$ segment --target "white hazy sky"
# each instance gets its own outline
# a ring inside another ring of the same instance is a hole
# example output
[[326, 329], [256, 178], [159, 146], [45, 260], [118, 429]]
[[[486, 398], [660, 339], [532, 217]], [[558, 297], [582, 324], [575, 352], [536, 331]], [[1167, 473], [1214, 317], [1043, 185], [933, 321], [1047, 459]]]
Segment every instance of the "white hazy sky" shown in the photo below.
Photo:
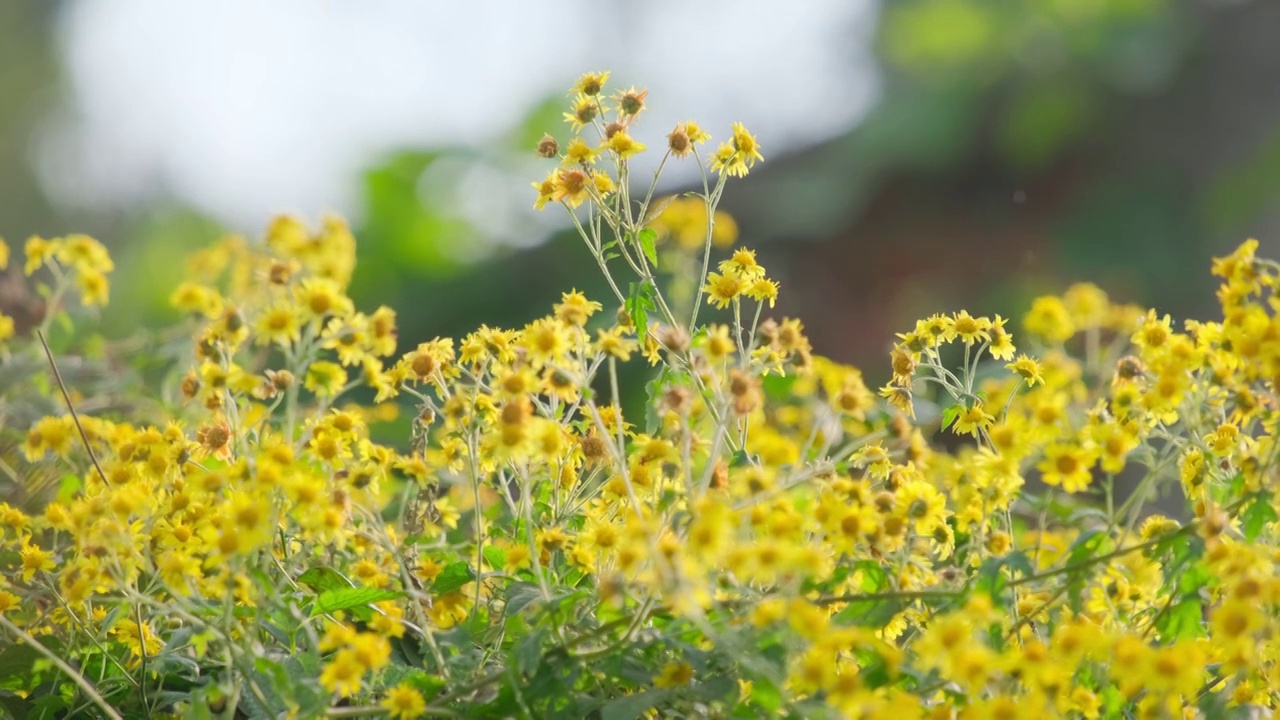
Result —
[[[275, 211], [290, 210], [313, 215], [327, 208], [358, 215], [358, 172], [388, 151], [405, 146], [479, 145], [507, 130], [549, 92], [561, 92], [585, 69], [611, 69], [618, 82], [648, 86], [651, 108], [638, 134], [659, 140], [675, 121], [693, 116], [723, 139], [731, 121], [742, 120], [759, 136], [767, 156], [842, 132], [864, 114], [879, 92], [868, 40], [875, 24], [876, 0], [812, 0], [787, 4], [738, 0], [479, 0], [463, 3], [296, 0], [225, 0], [197, 3], [162, 0], [78, 0], [65, 5], [58, 34], [69, 80], [64, 109], [44, 133], [37, 158], [51, 193], [65, 203], [93, 206], [125, 206], [160, 196], [180, 198], [239, 228], [256, 227]], [[511, 190], [531, 197], [526, 178]]]

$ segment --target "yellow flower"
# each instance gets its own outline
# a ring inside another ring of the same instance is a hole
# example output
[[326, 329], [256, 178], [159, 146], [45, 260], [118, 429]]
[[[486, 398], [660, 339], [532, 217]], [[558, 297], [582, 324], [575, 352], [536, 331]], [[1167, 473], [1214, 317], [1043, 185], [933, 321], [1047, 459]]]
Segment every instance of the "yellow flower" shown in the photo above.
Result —
[[[620, 114], [633, 118], [644, 110], [647, 97], [648, 90], [637, 90], [634, 86], [624, 91], [620, 91], [616, 92], [613, 98], [617, 103]], [[631, 120], [627, 120], [623, 122], [628, 122]]]
[[762, 161], [763, 157], [760, 153], [759, 145], [755, 137], [748, 132], [742, 123], [736, 121], [732, 126], [732, 145], [744, 164], [748, 167], [753, 167], [756, 161]]
[[591, 72], [585, 73], [579, 77], [570, 91], [571, 94], [577, 94], [589, 97], [593, 97], [601, 93], [611, 74], [610, 71], [602, 71], [598, 72]]
[[619, 326], [608, 330], [601, 329], [597, 331], [597, 337], [596, 346], [599, 352], [625, 362], [629, 360], [632, 353], [638, 348], [638, 344], [635, 340], [625, 336], [625, 330]]
[[563, 117], [572, 127], [575, 132], [580, 130], [605, 111], [604, 104], [599, 102], [597, 96], [590, 96], [580, 93], [574, 99], [571, 105], [571, 112], [564, 113]]
[[0, 237], [0, 270], [5, 270], [8, 266], [10, 254], [10, 249], [9, 247], [2, 237]]
[[320, 677], [321, 685], [330, 691], [335, 693], [341, 697], [347, 697], [358, 692], [361, 685], [361, 680], [365, 672], [365, 667], [357, 660], [355, 652], [347, 647], [338, 651], [330, 662], [325, 665]]
[[1036, 466], [1042, 473], [1042, 481], [1049, 486], [1061, 486], [1067, 493], [1076, 493], [1085, 490], [1092, 481], [1091, 469], [1096, 460], [1096, 453], [1079, 445], [1063, 443], [1053, 443], [1045, 449], [1045, 458]]
[[291, 304], [278, 304], [269, 308], [260, 316], [255, 324], [257, 335], [256, 342], [260, 344], [275, 343], [283, 346], [287, 346], [300, 340], [300, 321], [295, 306]]
[[709, 301], [717, 307], [722, 309], [728, 306], [732, 300], [739, 296], [744, 291], [744, 285], [740, 278], [732, 274], [709, 273], [707, 281], [704, 287], [704, 292], [709, 295]]
[[591, 316], [603, 307], [601, 303], [589, 300], [580, 292], [574, 290], [568, 293], [562, 293], [562, 302], [554, 306], [556, 317], [566, 324], [582, 327]]
[[1052, 343], [1061, 343], [1071, 338], [1077, 330], [1069, 312], [1061, 299], [1053, 296], [1043, 296], [1035, 299], [1030, 310], [1023, 316], [1023, 326], [1025, 330]]
[[896, 385], [887, 385], [879, 390], [879, 396], [888, 400], [890, 404], [897, 408], [914, 421], [915, 417], [911, 390], [907, 387]]
[[1007, 361], [1013, 359], [1015, 348], [1012, 341], [1012, 335], [1003, 327], [1008, 320], [997, 314], [991, 324], [991, 340], [988, 351], [994, 359]]
[[740, 248], [728, 259], [720, 262], [719, 267], [722, 273], [733, 274], [744, 280], [752, 280], [765, 277], [765, 268], [757, 262], [754, 250]]
[[539, 192], [534, 205], [535, 209], [540, 210], [544, 208], [546, 204], [554, 199], [556, 191], [556, 181], [557, 171], [552, 171], [542, 181], [532, 183], [532, 187]]
[[15, 333], [15, 322], [13, 318], [8, 316], [0, 312], [0, 344], [13, 337]]
[[32, 236], [26, 242], [24, 248], [26, 261], [24, 268], [25, 275], [30, 276], [38, 269], [52, 260], [61, 245], [61, 241], [56, 239], [52, 240], [47, 240], [39, 236]]
[[422, 716], [426, 710], [426, 702], [420, 692], [408, 685], [403, 683], [390, 689], [381, 704], [388, 712], [389, 716], [401, 720], [411, 720]]
[[736, 177], [745, 177], [749, 169], [739, 152], [729, 143], [722, 143], [711, 157], [711, 166], [714, 171]]
[[1005, 367], [1023, 378], [1029, 387], [1044, 383], [1039, 363], [1034, 359], [1024, 354], [1019, 356], [1015, 361], [1005, 365]]
[[340, 365], [327, 361], [318, 361], [313, 363], [308, 367], [304, 382], [306, 388], [316, 394], [322, 396], [332, 396], [341, 391], [348, 381], [347, 373]]
[[564, 165], [588, 165], [594, 162], [596, 155], [596, 151], [584, 140], [580, 137], [575, 137], [565, 150], [564, 157]]
[[621, 158], [625, 159], [644, 151], [647, 146], [633, 139], [626, 130], [618, 130], [604, 143], [604, 147], [614, 152]]
[[76, 284], [81, 293], [82, 302], [87, 306], [106, 305], [108, 301], [109, 289], [109, 282], [104, 274], [95, 269], [82, 268], [75, 276]]
[[658, 688], [672, 688], [689, 684], [692, 680], [694, 675], [692, 666], [685, 662], [671, 662], [663, 666], [658, 674], [654, 679], [654, 686]]
[[945, 339], [950, 342], [958, 338], [968, 345], [972, 345], [980, 341], [988, 341], [992, 338], [989, 332], [991, 328], [991, 321], [985, 317], [973, 318], [966, 310], [962, 310], [951, 318], [947, 329], [944, 335]]
[[29, 582], [36, 572], [52, 570], [55, 566], [53, 554], [44, 550], [38, 546], [30, 544], [30, 538], [24, 538], [20, 551], [23, 582]]
[[994, 421], [994, 417], [986, 412], [980, 402], [976, 402], [971, 406], [961, 410], [954, 421], [953, 432], [957, 434], [968, 434], [977, 437], [981, 431], [989, 427]]
[[774, 307], [779, 291], [779, 283], [765, 278], [758, 278], [751, 281], [743, 293], [749, 297], [762, 303], [767, 301], [770, 308]]
[[552, 198], [557, 201], [563, 201], [570, 207], [576, 208], [589, 198], [590, 194], [587, 185], [588, 177], [583, 170], [577, 168], [559, 169], [555, 174]]

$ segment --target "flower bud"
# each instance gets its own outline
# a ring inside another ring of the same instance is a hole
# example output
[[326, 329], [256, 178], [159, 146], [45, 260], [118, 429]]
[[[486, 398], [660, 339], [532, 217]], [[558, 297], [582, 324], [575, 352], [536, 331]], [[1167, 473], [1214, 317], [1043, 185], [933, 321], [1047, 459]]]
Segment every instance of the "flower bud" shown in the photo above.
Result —
[[553, 137], [548, 134], [544, 134], [537, 146], [537, 154], [544, 158], [555, 158], [559, 152], [559, 147], [557, 141]]

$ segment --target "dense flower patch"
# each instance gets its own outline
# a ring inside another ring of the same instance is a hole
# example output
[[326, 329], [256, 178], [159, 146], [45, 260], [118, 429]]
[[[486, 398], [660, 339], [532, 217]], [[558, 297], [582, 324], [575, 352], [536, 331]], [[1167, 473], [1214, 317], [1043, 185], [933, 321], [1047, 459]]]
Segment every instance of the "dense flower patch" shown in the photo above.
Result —
[[[646, 91], [605, 92], [608, 73], [583, 75], [572, 91], [567, 142], [546, 136], [537, 151], [556, 167], [535, 186], [537, 206], [566, 211], [611, 289], [603, 299], [568, 291], [546, 316], [514, 329], [483, 327], [462, 338], [404, 342], [392, 308], [360, 309], [346, 293], [357, 245], [342, 220], [327, 218], [319, 228], [282, 216], [255, 243], [233, 236], [198, 254], [171, 302], [188, 316], [181, 359], [137, 403], [105, 407], [54, 369], [70, 361], [111, 363], [111, 348], [48, 350], [43, 338], [107, 299], [112, 262], [101, 245], [84, 235], [26, 242], [24, 271], [50, 308], [42, 326], [17, 338], [13, 319], [0, 316], [5, 367], [38, 366], [44, 382], [0, 387], [0, 421], [13, 444], [0, 469], [26, 502], [0, 506], [0, 707], [34, 717], [777, 717], [1220, 717], [1276, 707], [1277, 415], [1280, 339], [1275, 296], [1280, 264], [1255, 257], [1255, 241], [1214, 262], [1223, 317], [1177, 325], [1155, 312], [1117, 303], [1088, 283], [1034, 301], [1015, 337], [1007, 319], [958, 312], [927, 317], [898, 337], [884, 388], [868, 388], [860, 371], [815, 354], [798, 319], [764, 319], [780, 289], [717, 206], [728, 181], [763, 160], [757, 140], [740, 124], [712, 151], [708, 132], [690, 120], [667, 134], [661, 163], [694, 163], [702, 170], [699, 193], [656, 199], [657, 177], [632, 180], [630, 158], [648, 150], [636, 132], [648, 100]], [[620, 365], [651, 365], [642, 413], [624, 417]], [[402, 413], [411, 417], [406, 435], [376, 443], [370, 430]], [[1152, 499], [1185, 497], [1185, 513], [1151, 514]], [[56, 409], [17, 428], [29, 405]]]

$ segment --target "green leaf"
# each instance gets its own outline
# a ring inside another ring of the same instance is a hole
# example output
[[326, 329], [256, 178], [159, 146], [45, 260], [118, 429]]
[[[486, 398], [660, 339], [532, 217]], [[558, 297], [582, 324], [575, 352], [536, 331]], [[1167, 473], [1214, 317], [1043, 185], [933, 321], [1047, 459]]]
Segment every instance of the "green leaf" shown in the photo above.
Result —
[[642, 281], [638, 283], [631, 283], [629, 287], [630, 293], [624, 305], [625, 310], [634, 323], [638, 338], [643, 342], [647, 332], [647, 322], [648, 312], [656, 309], [655, 299], [655, 287], [647, 281]]
[[833, 619], [837, 624], [873, 628], [882, 628], [886, 625], [904, 608], [905, 604], [901, 599], [893, 598], [854, 601], [847, 604], [845, 608], [835, 615]]
[[1182, 640], [1195, 638], [1203, 635], [1203, 610], [1197, 593], [1186, 597], [1172, 606], [1162, 614], [1157, 622], [1157, 628], [1162, 638], [1167, 639]]
[[517, 581], [507, 585], [505, 596], [504, 615], [509, 616], [516, 614], [532, 603], [543, 598], [539, 586], [533, 583]]
[[1275, 522], [1278, 518], [1277, 513], [1271, 502], [1271, 492], [1260, 492], [1244, 511], [1241, 516], [1243, 523], [1243, 532], [1246, 540], [1251, 542], [1257, 539], [1268, 523]]
[[800, 377], [796, 374], [786, 375], [771, 375], [762, 378], [761, 385], [767, 397], [776, 401], [786, 401], [792, 399], [791, 390]]
[[483, 548], [482, 555], [492, 568], [504, 568], [506, 564], [506, 552], [500, 547], [493, 545], [488, 545]]
[[958, 417], [962, 409], [959, 404], [954, 404], [943, 411], [942, 418], [941, 430], [946, 430]]
[[81, 488], [83, 484], [80, 477], [72, 474], [69, 474], [62, 477], [59, 483], [59, 488], [56, 497], [56, 501], [62, 504], [69, 504], [74, 498], [76, 494]]
[[317, 566], [309, 569], [301, 574], [297, 579], [299, 583], [307, 586], [317, 593], [328, 591], [354, 587], [353, 583], [338, 571], [326, 566]]
[[403, 591], [394, 591], [377, 588], [357, 588], [350, 587], [327, 590], [319, 595], [311, 613], [311, 617], [343, 610], [364, 608], [366, 612], [357, 614], [371, 616], [367, 606], [373, 603], [389, 600], [396, 599], [405, 595]]
[[[1019, 551], [997, 558], [988, 558], [979, 569], [977, 581], [973, 587], [977, 591], [987, 593], [997, 605], [1004, 606], [1003, 596], [1013, 571], [1020, 571], [1024, 576], [1033, 572], [1030, 562], [1025, 554]], [[1004, 571], [1005, 567], [1010, 571], [1009, 576]]]
[[29, 683], [34, 679], [33, 667], [35, 662], [43, 657], [38, 651], [28, 645], [14, 643], [0, 651], [0, 689], [9, 690], [24, 690], [29, 689]]
[[477, 577], [465, 561], [458, 561], [450, 564], [437, 576], [431, 587], [431, 592], [435, 595], [442, 595], [459, 589]]
[[656, 268], [658, 263], [656, 249], [656, 243], [657, 235], [656, 231], [651, 228], [645, 228], [639, 232], [637, 237], [638, 243], [651, 264]]
[[647, 711], [666, 699], [672, 694], [672, 690], [667, 688], [659, 689], [655, 688], [615, 699], [605, 704], [600, 711], [600, 717], [604, 720], [634, 720], [645, 715]]
[[648, 400], [646, 407], [645, 419], [646, 433], [652, 435], [657, 431], [660, 421], [658, 414], [658, 406], [666, 384], [668, 374], [668, 370], [665, 365], [655, 378], [646, 384], [646, 393]]

